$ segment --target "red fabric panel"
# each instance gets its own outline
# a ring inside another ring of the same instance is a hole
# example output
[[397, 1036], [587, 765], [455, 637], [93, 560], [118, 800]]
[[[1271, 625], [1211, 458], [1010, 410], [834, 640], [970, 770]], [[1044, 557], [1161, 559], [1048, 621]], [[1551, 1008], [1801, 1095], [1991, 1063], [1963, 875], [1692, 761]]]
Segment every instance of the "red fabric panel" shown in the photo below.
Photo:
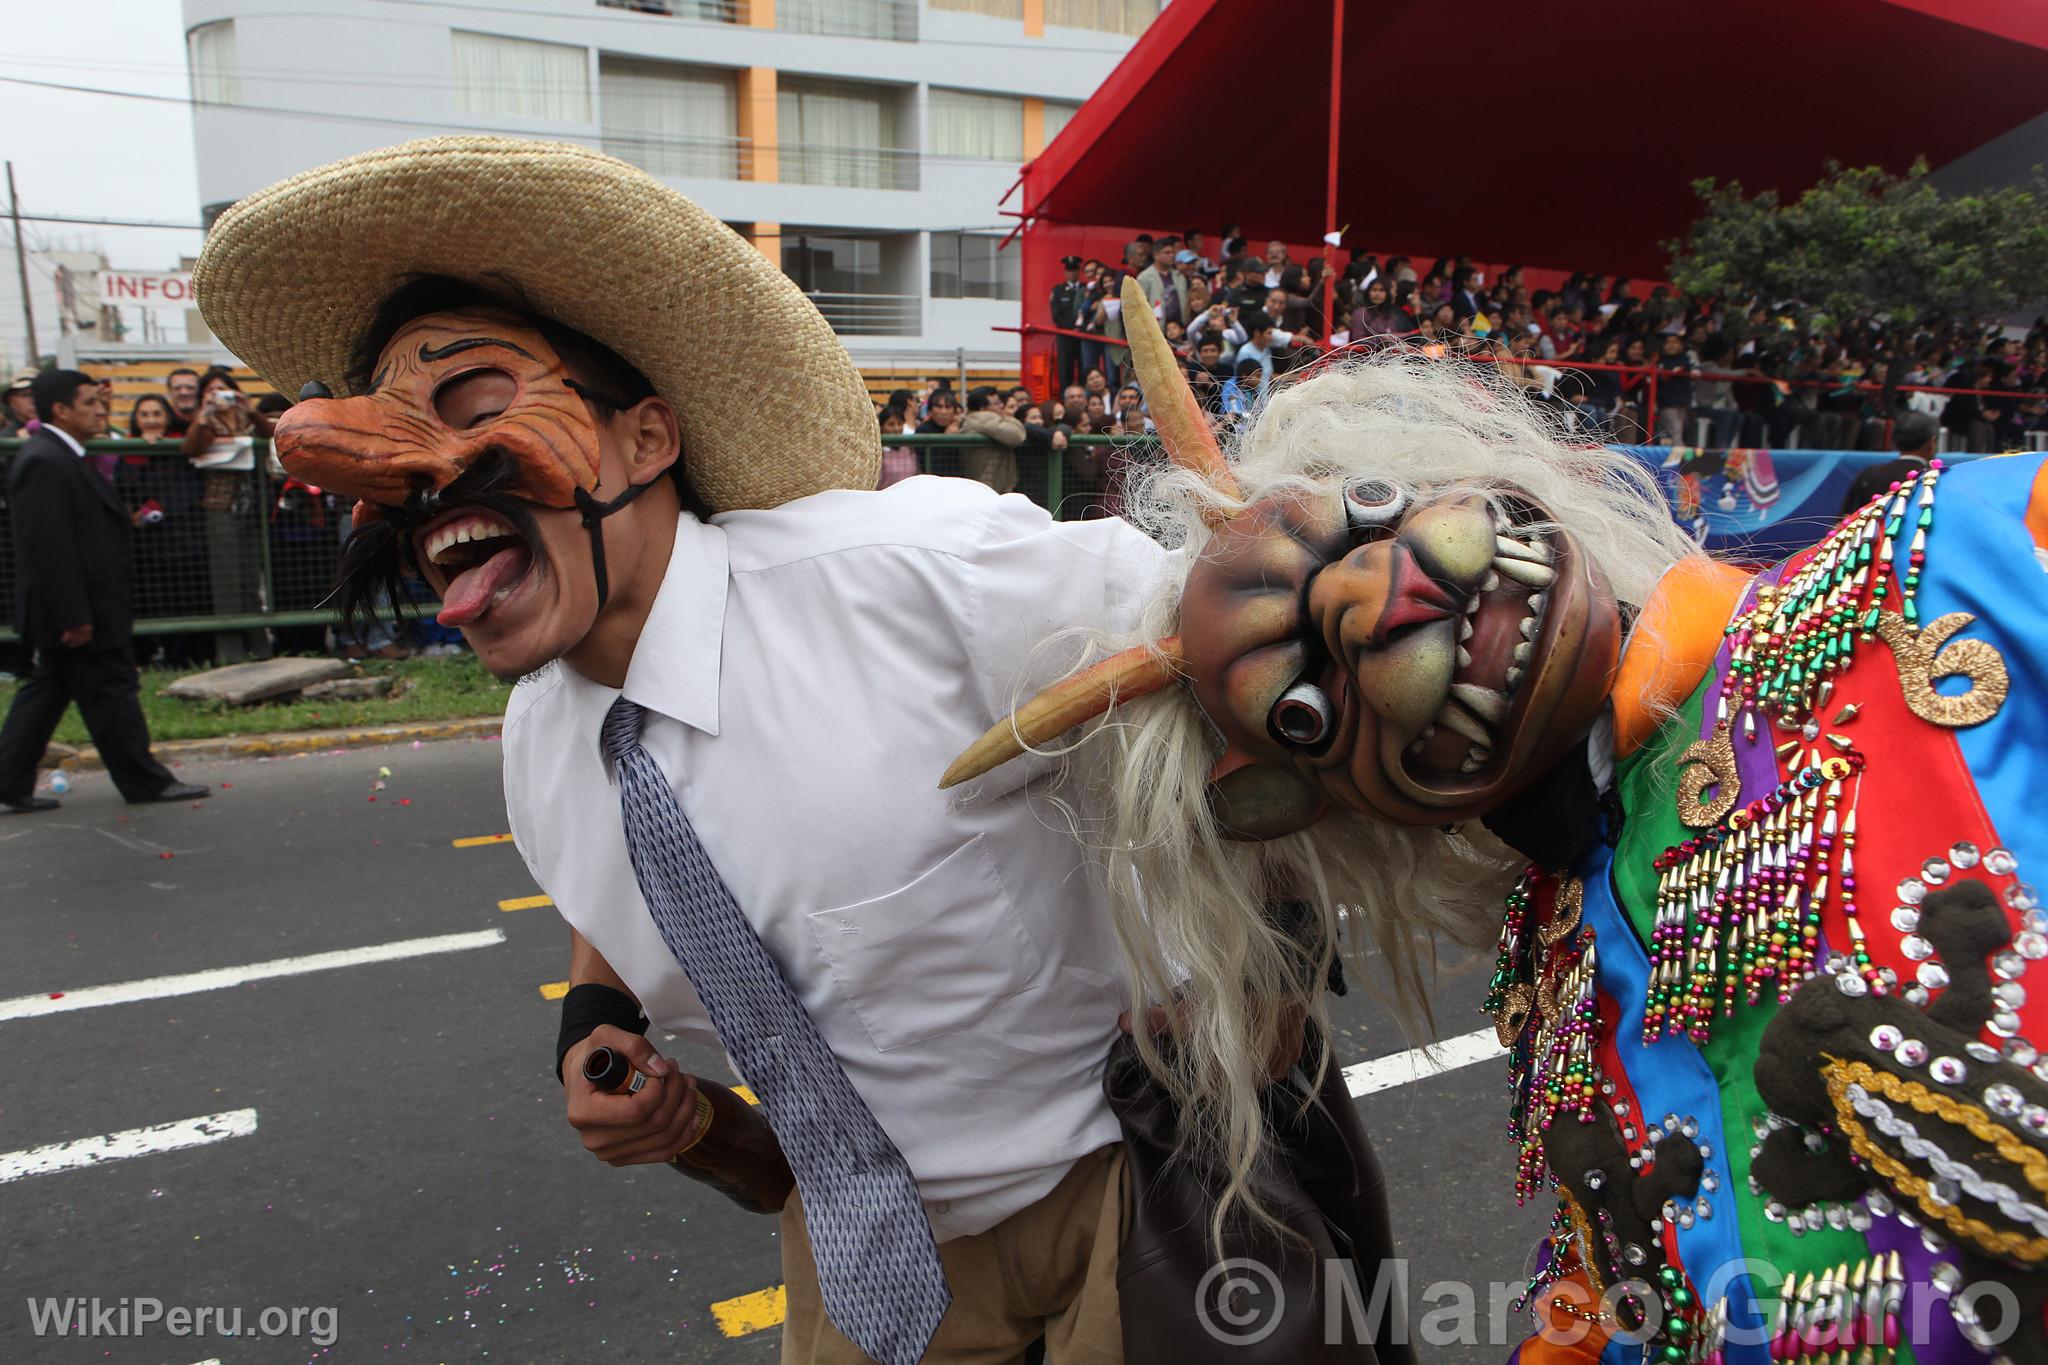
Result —
[[[1616, 271], [1644, 279], [1664, 273], [1663, 241], [1682, 235], [1697, 207], [1690, 183], [1699, 176], [1739, 179], [1747, 188], [1797, 191], [1821, 173], [1826, 158], [1902, 169], [1919, 155], [1941, 166], [2043, 112], [2048, 79], [2048, 17], [2022, 0], [1725, 0], [1712, 6], [1643, 5], [1639, 0], [1579, 0], [1565, 11], [1498, 0], [1469, 0], [1457, 9], [1455, 45], [1441, 6], [1386, 0], [1347, 14], [1339, 214], [1362, 244], [1388, 251], [1410, 244], [1535, 267]], [[1204, 222], [1242, 214], [1248, 235], [1314, 242], [1323, 232], [1327, 122], [1324, 67], [1330, 13], [1324, 0], [1278, 6], [1250, 0], [1176, 0], [1024, 178], [1024, 209], [1069, 223]], [[1676, 82], [1654, 117], [1618, 117], [1597, 98], [1579, 99], [1584, 73], [1641, 70], [1648, 64]], [[1504, 73], [1554, 93], [1525, 121], [1474, 93]], [[1755, 77], [1753, 99], [1688, 99], [1695, 84], [1738, 72]], [[1413, 94], [1416, 61], [1436, 53], [1450, 98]], [[1918, 92], [1969, 91], [1969, 98], [1882, 96], [1907, 53]], [[1203, 121], [1198, 160], [1189, 154], [1187, 110], [1205, 102], [1222, 113]], [[1260, 53], [1289, 53], [1277, 78]]]

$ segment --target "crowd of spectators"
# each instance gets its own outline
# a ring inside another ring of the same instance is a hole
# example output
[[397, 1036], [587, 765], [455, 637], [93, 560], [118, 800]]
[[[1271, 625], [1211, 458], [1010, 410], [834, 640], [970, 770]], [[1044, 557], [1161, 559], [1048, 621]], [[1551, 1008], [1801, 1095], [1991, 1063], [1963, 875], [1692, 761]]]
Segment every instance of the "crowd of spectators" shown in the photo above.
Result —
[[[351, 528], [350, 506], [323, 490], [288, 476], [271, 456], [258, 479], [258, 449], [290, 401], [275, 393], [252, 398], [229, 369], [180, 367], [166, 374], [163, 391], [137, 396], [122, 427], [109, 431], [157, 448], [87, 455], [133, 524], [134, 609], [137, 619], [240, 618], [315, 610], [325, 603], [341, 547]], [[230, 663], [282, 653], [321, 653], [334, 646], [346, 653], [401, 657], [414, 652], [451, 652], [461, 648], [458, 634], [421, 621], [405, 640], [385, 633], [363, 643], [332, 636], [325, 625], [269, 623], [137, 635], [138, 660], [167, 667]], [[0, 438], [27, 436], [40, 425], [28, 396], [36, 370], [22, 370], [9, 382]], [[0, 495], [0, 579], [12, 574], [7, 509]], [[111, 399], [111, 382], [100, 379], [102, 393]]]
[[[1554, 288], [1532, 288], [1515, 265], [1490, 276], [1468, 258], [1352, 257], [1330, 283], [1331, 317], [1324, 317], [1326, 256], [1295, 262], [1286, 243], [1272, 241], [1256, 255], [1235, 228], [1225, 228], [1212, 260], [1200, 232], [1139, 236], [1116, 265], [1070, 256], [1050, 297], [1059, 393], [1046, 417], [1071, 431], [1127, 432], [1133, 428], [1121, 398], [1121, 281], [1136, 278], [1204, 402], [1226, 423], [1249, 410], [1275, 378], [1321, 357], [1330, 346], [1408, 346], [1426, 355], [1474, 357], [1493, 363], [1586, 436], [1628, 443], [1873, 450], [1889, 448], [1891, 426], [1909, 408], [1939, 415], [1953, 449], [1987, 451], [2025, 446], [2032, 432], [2048, 432], [2048, 322], [2018, 340], [2000, 326], [1903, 327], [1862, 319], [1804, 327], [1773, 301], [1690, 298], [1657, 284], [1640, 295], [1629, 278], [1574, 273]], [[1983, 394], [1912, 395], [1910, 386], [1985, 390]], [[1076, 384], [1083, 390], [1078, 412], [1068, 397]]]

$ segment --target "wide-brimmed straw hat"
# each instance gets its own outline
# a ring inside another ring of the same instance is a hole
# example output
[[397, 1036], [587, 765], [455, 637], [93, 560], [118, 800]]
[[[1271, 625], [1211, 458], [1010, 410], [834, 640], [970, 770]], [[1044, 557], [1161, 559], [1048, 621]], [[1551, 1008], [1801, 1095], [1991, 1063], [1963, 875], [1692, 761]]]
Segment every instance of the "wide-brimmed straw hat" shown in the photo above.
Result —
[[413, 141], [304, 172], [236, 202], [210, 230], [192, 277], [207, 325], [227, 348], [288, 395], [314, 379], [347, 397], [346, 367], [381, 303], [412, 276], [444, 275], [496, 286], [513, 283], [538, 312], [607, 344], [640, 370], [679, 414], [686, 471], [694, 491], [715, 511], [771, 507], [822, 490], [876, 486], [881, 455], [871, 399], [843, 346], [811, 302], [777, 266], [711, 214], [637, 168], [584, 146], [484, 136], [450, 136]]

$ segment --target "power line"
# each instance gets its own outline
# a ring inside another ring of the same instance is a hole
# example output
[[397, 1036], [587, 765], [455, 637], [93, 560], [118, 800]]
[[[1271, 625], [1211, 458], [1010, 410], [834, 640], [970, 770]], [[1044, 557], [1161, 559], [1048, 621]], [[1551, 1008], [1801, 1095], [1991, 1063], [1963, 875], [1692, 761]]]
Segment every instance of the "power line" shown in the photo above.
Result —
[[[36, 80], [24, 77], [0, 75], [0, 83], [67, 93], [85, 94], [202, 109], [225, 110], [311, 120], [393, 127], [416, 131], [423, 128], [501, 136], [509, 135], [503, 125], [480, 125], [449, 122], [436, 118], [389, 118], [380, 116], [220, 101]], [[624, 134], [612, 129], [611, 136], [650, 147], [702, 148], [710, 139], [700, 135], [676, 135], [636, 131]], [[987, 158], [924, 152], [914, 148], [859, 148], [855, 150], [914, 156], [924, 161], [984, 166], [1011, 164]], [[605, 132], [565, 133], [560, 136], [603, 141]], [[784, 151], [800, 144], [783, 144]], [[385, 3], [396, 3], [400, 0], [381, 0]]]
[[205, 225], [200, 223], [187, 223], [152, 220], [48, 214], [21, 213], [22, 221], [42, 222], [88, 226], [195, 231], [206, 231]]

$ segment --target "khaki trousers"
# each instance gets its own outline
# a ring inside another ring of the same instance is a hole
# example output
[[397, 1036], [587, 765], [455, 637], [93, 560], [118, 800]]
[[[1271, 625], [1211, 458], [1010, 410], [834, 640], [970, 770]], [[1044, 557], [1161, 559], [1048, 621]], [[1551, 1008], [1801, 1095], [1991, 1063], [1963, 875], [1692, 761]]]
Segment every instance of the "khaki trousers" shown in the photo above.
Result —
[[[1123, 1149], [1117, 1144], [1084, 1156], [1046, 1197], [985, 1232], [944, 1242], [938, 1247], [954, 1299], [924, 1359], [925, 1365], [1017, 1365], [1030, 1343], [1044, 1337], [1048, 1365], [1122, 1365], [1123, 1357], [1117, 1290], [1118, 1257], [1125, 1204]], [[825, 1313], [798, 1194], [793, 1192], [781, 1216], [783, 1271], [786, 1283], [786, 1312], [781, 1365], [867, 1365], [869, 1358], [836, 1330]]]

